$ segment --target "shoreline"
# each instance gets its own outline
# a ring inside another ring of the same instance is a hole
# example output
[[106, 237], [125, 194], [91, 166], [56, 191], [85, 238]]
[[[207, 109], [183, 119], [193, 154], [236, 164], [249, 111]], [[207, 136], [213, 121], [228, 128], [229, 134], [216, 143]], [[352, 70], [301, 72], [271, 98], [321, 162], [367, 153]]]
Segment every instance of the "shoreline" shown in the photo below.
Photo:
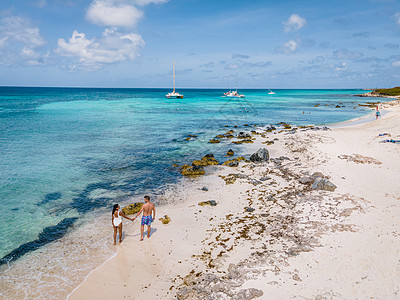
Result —
[[[183, 178], [178, 181], [178, 183], [171, 185], [171, 189], [167, 191], [163, 197], [161, 197], [168, 207], [172, 205], [177, 205], [183, 209], [186, 208], [182, 203], [184, 200], [191, 197], [190, 193], [186, 191], [180, 191], [183, 190], [193, 191], [197, 192], [197, 189], [202, 186], [194, 186], [197, 184], [201, 185], [202, 180], [221, 181], [221, 178], [218, 177], [218, 172], [222, 172], [221, 169], [230, 170], [230, 171], [237, 170], [234, 168], [232, 169], [228, 167], [224, 168], [217, 166], [208, 166], [207, 173], [211, 172], [211, 174], [207, 174], [205, 177], [210, 176], [209, 179], [201, 178], [193, 179]], [[83, 265], [89, 264], [87, 265], [87, 269], [81, 268], [78, 264], [71, 274], [73, 280], [80, 282], [74, 286], [73, 290], [66, 290], [65, 293], [61, 291], [57, 291], [57, 293], [60, 292], [59, 296], [63, 295], [68, 295], [67, 297], [79, 288], [90, 277], [92, 273], [107, 262], [113, 257], [115, 258], [116, 252], [114, 252], [115, 248], [113, 249], [108, 249], [104, 252], [111, 250], [111, 254], [104, 256], [98, 248], [94, 247], [86, 249], [90, 252], [94, 250], [96, 253], [87, 254], [91, 256], [86, 259], [82, 259]], [[71, 234], [67, 234], [64, 238], [55, 242], [39, 251], [42, 253], [47, 253], [51, 254], [52, 250], [55, 250], [55, 248], [60, 247], [60, 242], [62, 247], [69, 243], [73, 244], [80, 245], [79, 238], [86, 238], [83, 234], [88, 227], [91, 232], [95, 226], [94, 224], [86, 224], [84, 228], [79, 229], [80, 234], [76, 234], [74, 229], [73, 237]], [[273, 145], [271, 149], [270, 146], [260, 144], [260, 142], [264, 141], [262, 138], [261, 140], [252, 144], [243, 145], [241, 150], [246, 157], [248, 157], [260, 147], [267, 147], [270, 151], [270, 155], [273, 157], [277, 157], [280, 155], [285, 155], [284, 151], [279, 152], [280, 150], [275, 149]], [[136, 224], [125, 223], [127, 224], [124, 227], [124, 232], [128, 234], [125, 236], [131, 239], [130, 233], [133, 229], [136, 233], [139, 230]], [[16, 262], [19, 267], [19, 273], [13, 275], [23, 276], [24, 266], [24, 260], [30, 258], [28, 257]], [[101, 215], [101, 220], [97, 220], [97, 224], [103, 220], [108, 221], [108, 212], [102, 212]], [[69, 261], [66, 256], [63, 263], [65, 267], [67, 265], [69, 269], [75, 265]], [[95, 240], [97, 235], [99, 238], [103, 232], [108, 236], [109, 235], [108, 230], [103, 231], [93, 235], [89, 237]], [[32, 267], [30, 263], [28, 268], [32, 268], [35, 272], [40, 273], [42, 269], [35, 270], [35, 266]], [[202, 197], [208, 193], [200, 192], [200, 195], [195, 196], [200, 199]], [[37, 294], [36, 292], [32, 292], [32, 297], [40, 295], [44, 296], [46, 294]], [[240, 128], [239, 131], [244, 130], [251, 130], [254, 128], [249, 127], [245, 128]], [[7, 280], [16, 280], [19, 276], [15, 276], [12, 278], [7, 278]], [[80, 278], [80, 270], [82, 270], [84, 274], [83, 278]], [[272, 132], [270, 137], [274, 138], [276, 133]], [[48, 284], [47, 282], [44, 282], [46, 286], [51, 286], [52, 283]], [[224, 185], [220, 186], [220, 190], [224, 190]], [[175, 201], [166, 201], [170, 199], [176, 198]], [[49, 258], [47, 264], [51, 265], [51, 261]], [[203, 225], [207, 226], [209, 222], [204, 222]], [[100, 264], [96, 263], [98, 258], [101, 262]], [[194, 207], [197, 207], [197, 202], [194, 202]], [[290, 134], [287, 132], [283, 132], [280, 134]], [[214, 182], [212, 182], [208, 185], [213, 186]], [[160, 205], [160, 209], [164, 207], [164, 205]], [[51, 276], [53, 276], [54, 272], [50, 272]], [[214, 195], [218, 198], [218, 193]], [[48, 272], [43, 274], [48, 276]], [[51, 294], [54, 298], [56, 294]], [[192, 211], [192, 213], [196, 213], [196, 211]], [[79, 251], [75, 254], [79, 255]], [[61, 289], [65, 290], [65, 286]], [[20, 295], [22, 299], [25, 297]], [[103, 245], [105, 246], [109, 248], [108, 245]], [[177, 192], [179, 195], [176, 197]], [[51, 289], [48, 290], [51, 293]], [[258, 138], [260, 136], [255, 136]], [[177, 220], [174, 219], [173, 222]], [[6, 281], [3, 282], [6, 284]], [[0, 295], [2, 295], [1, 291]]]
[[[220, 222], [229, 214], [222, 215], [230, 211], [235, 212], [230, 206], [244, 202], [238, 195], [247, 193], [249, 188], [258, 190], [261, 183], [255, 185], [251, 183], [235, 183], [229, 186], [225, 185], [223, 180], [218, 181], [218, 175], [225, 176], [229, 175], [230, 171], [239, 170], [246, 173], [250, 170], [244, 170], [246, 165], [244, 162], [239, 168], [219, 167], [214, 167], [214, 172], [203, 177], [190, 180], [184, 180], [187, 182], [180, 188], [184, 190], [187, 189], [186, 194], [182, 190], [178, 194], [179, 197], [186, 197], [190, 198], [189, 202], [178, 203], [177, 207], [160, 207], [161, 214], [168, 213], [172, 216], [172, 222], [167, 225], [156, 224], [154, 235], [148, 241], [146, 238], [142, 245], [135, 240], [134, 236], [127, 236], [122, 245], [118, 246], [118, 255], [100, 267], [93, 270], [92, 275], [89, 276], [75, 289], [75, 293], [71, 293], [69, 299], [79, 299], [94, 292], [101, 298], [106, 296], [106, 291], [99, 292], [99, 285], [111, 281], [110, 285], [108, 289], [115, 291], [110, 286], [120, 286], [121, 284], [115, 277], [120, 277], [115, 274], [120, 274], [121, 268], [126, 268], [121, 265], [121, 261], [128, 262], [134, 266], [139, 264], [138, 274], [146, 272], [146, 265], [142, 265], [137, 259], [127, 257], [125, 252], [133, 252], [133, 255], [144, 250], [145, 254], [141, 254], [142, 259], [151, 261], [151, 263], [159, 264], [160, 269], [150, 272], [157, 278], [161, 276], [168, 277], [186, 283], [183, 288], [188, 289], [187, 293], [200, 292], [192, 288], [190, 284], [191, 281], [190, 274], [192, 274], [190, 270], [194, 263], [199, 264], [196, 268], [195, 274], [199, 274], [199, 272], [207, 272], [213, 275], [213, 271], [208, 270], [206, 267], [197, 261], [186, 251], [177, 253], [173, 247], [167, 243], [167, 239], [173, 240], [177, 243], [182, 243], [186, 246], [192, 245], [190, 250], [196, 252], [201, 261], [206, 262], [207, 258], [199, 254], [199, 250], [205, 247], [204, 243], [200, 243], [202, 239], [207, 240], [206, 233], [204, 228], [209, 228], [211, 222], [207, 217], [201, 216], [201, 212], [204, 210]], [[146, 280], [142, 281], [143, 286], [139, 286], [141, 281], [136, 278], [134, 282], [128, 277], [135, 277], [135, 272], [126, 270], [127, 273], [121, 278], [125, 285], [128, 286], [129, 293], [123, 292], [123, 284], [118, 295], [122, 298], [124, 296], [132, 299], [136, 299], [133, 295], [140, 293], [143, 295], [151, 296], [153, 292], [158, 293], [157, 296], [167, 299], [173, 298], [175, 294], [182, 291], [182, 284], [172, 284], [168, 288], [166, 280], [156, 279], [158, 287], [153, 287], [147, 286]], [[376, 122], [362, 123], [344, 127], [338, 127], [333, 130], [335, 137], [347, 131], [357, 131], [365, 128], [369, 129], [386, 118], [384, 118]], [[186, 240], [177, 239], [174, 235], [188, 235], [180, 226], [186, 226], [180, 222], [179, 217], [192, 221], [190, 229], [196, 238], [192, 238], [186, 237]], [[361, 196], [359, 200], [350, 200], [358, 203], [353, 207], [345, 207], [346, 214], [352, 214], [352, 211], [364, 211], [368, 210], [367, 205], [363, 201]], [[236, 266], [240, 263], [242, 254], [235, 253], [225, 258], [224, 254], [216, 258], [208, 259], [208, 263], [218, 259], [235, 262]], [[203, 198], [216, 198], [218, 205], [215, 207], [204, 207], [199, 209], [197, 205], [198, 200], [208, 200]], [[274, 153], [273, 158], [285, 154], [282, 146], [271, 145], [271, 148], [270, 153]], [[264, 146], [260, 137], [257, 137], [256, 143], [246, 146], [246, 152], [252, 152], [258, 147]], [[221, 203], [224, 206], [222, 212], [220, 208], [220, 202], [227, 196], [222, 193], [227, 193], [233, 203]], [[346, 228], [350, 230], [343, 229], [342, 219], [336, 224], [332, 224], [339, 228], [342, 226], [343, 230], [338, 232], [352, 232], [352, 227]], [[163, 263], [156, 261], [147, 255], [151, 253], [163, 258]], [[199, 191], [198, 188], [205, 184], [211, 185], [208, 192]], [[288, 135], [288, 131], [277, 134], [271, 133], [272, 138], [278, 135], [279, 139], [285, 139], [284, 134]], [[246, 278], [243, 284], [251, 286], [250, 282], [255, 283], [252, 285], [259, 286], [254, 282]], [[309, 251], [303, 252], [300, 251], [298, 255], [304, 255], [301, 253], [310, 253], [311, 257], [314, 251], [318, 252], [315, 248]], [[180, 264], [178, 271], [167, 272], [166, 270], [170, 268], [175, 268]], [[223, 264], [219, 267], [221, 272], [229, 273], [230, 271], [223, 267]], [[333, 173], [328, 175], [340, 182], [337, 174]], [[350, 162], [356, 159], [350, 155], [346, 160]], [[388, 108], [394, 113], [398, 112], [398, 108]], [[325, 238], [332, 235], [325, 232], [321, 234]], [[164, 251], [170, 251], [171, 258], [165, 255]], [[365, 162], [361, 164], [371, 165], [375, 167], [374, 163]], [[244, 240], [238, 247], [242, 247], [248, 241]], [[228, 191], [226, 187], [232, 187], [234, 193]], [[103, 274], [113, 274], [110, 279]], [[387, 117], [393, 119], [392, 114], [388, 113]], [[318, 136], [320, 131], [311, 134]], [[136, 233], [138, 229], [137, 223], [134, 230]], [[203, 278], [204, 273], [200, 273], [199, 277]], [[309, 132], [303, 133], [299, 132], [299, 134], [307, 135]], [[156, 218], [160, 218], [160, 212], [158, 212]], [[207, 287], [203, 286], [204, 292], [207, 291]], [[295, 276], [298, 272], [291, 277], [297, 278], [299, 275]], [[172, 230], [176, 230], [174, 234], [170, 234]], [[218, 249], [225, 249], [228, 247], [219, 247]], [[249, 246], [244, 248], [249, 252]], [[186, 259], [186, 264], [180, 260]], [[332, 132], [323, 132], [323, 134], [328, 134]], [[213, 240], [213, 238], [208, 237], [208, 240]], [[322, 147], [328, 146], [322, 143]], [[297, 162], [291, 162], [293, 166]], [[345, 188], [341, 193], [346, 192]], [[300, 282], [294, 278], [295, 282]], [[116, 259], [119, 255], [120, 260]], [[235, 184], [239, 186], [234, 188]], [[243, 180], [237, 179], [238, 182]], [[277, 181], [276, 185], [280, 186]], [[339, 185], [338, 189], [342, 189]], [[277, 285], [280, 284], [279, 279]], [[252, 291], [257, 294], [257, 291]], [[203, 254], [209, 252], [205, 251]], [[266, 146], [269, 150], [270, 147]]]

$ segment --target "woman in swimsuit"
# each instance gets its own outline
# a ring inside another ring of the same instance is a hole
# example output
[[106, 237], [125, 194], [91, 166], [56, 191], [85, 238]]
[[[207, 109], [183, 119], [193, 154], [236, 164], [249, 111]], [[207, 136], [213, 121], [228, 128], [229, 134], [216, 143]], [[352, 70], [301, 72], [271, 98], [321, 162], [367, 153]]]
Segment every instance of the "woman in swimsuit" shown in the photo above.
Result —
[[120, 207], [117, 203], [113, 206], [112, 217], [112, 223], [114, 230], [114, 245], [116, 245], [116, 242], [117, 228], [119, 232], [119, 241], [121, 244], [122, 240], [122, 218], [120, 217], [123, 217], [129, 220], [133, 221], [133, 219], [131, 219], [124, 215], [125, 214], [121, 211], [119, 211]]

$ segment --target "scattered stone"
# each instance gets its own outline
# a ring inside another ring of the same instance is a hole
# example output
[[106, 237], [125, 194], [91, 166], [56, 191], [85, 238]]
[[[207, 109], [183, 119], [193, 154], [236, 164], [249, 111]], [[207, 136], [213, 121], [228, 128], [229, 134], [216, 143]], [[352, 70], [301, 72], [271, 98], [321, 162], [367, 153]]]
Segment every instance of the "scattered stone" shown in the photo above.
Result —
[[206, 206], [204, 205], [216, 206], [217, 204], [215, 200], [210, 200], [208, 201], [199, 202], [198, 205], [200, 206]]
[[200, 160], [194, 160], [192, 163], [193, 166], [203, 166], [214, 165], [218, 165], [218, 161], [214, 158], [213, 154], [207, 154]]
[[251, 207], [245, 207], [245, 209], [247, 212], [251, 212], [255, 211], [255, 209]]
[[186, 139], [185, 137], [185, 141], [187, 141], [191, 140], [191, 137], [187, 137]]
[[325, 176], [320, 172], [316, 172], [312, 174], [311, 177], [313, 180], [314, 180], [319, 177], [323, 178], [327, 177]]
[[250, 157], [250, 161], [255, 162], [264, 162], [269, 160], [269, 154], [268, 150], [264, 148], [260, 148], [257, 152], [252, 154]]
[[226, 185], [231, 184], [233, 184], [236, 180], [237, 178], [242, 179], [246, 179], [248, 176], [244, 174], [238, 173], [235, 174], [233, 173], [230, 174], [226, 176], [220, 175], [218, 176], [220, 177], [225, 181]]
[[316, 190], [320, 190], [333, 191], [337, 188], [333, 183], [328, 180], [329, 179], [319, 177], [319, 178], [316, 179], [312, 185], [312, 189]]
[[231, 143], [238, 144], [248, 143], [252, 143], [254, 142], [250, 139], [244, 139], [240, 141], [234, 141]]
[[234, 155], [234, 151], [231, 149], [230, 148], [227, 152], [226, 156], [233, 156]]
[[239, 134], [237, 136], [238, 139], [246, 139], [251, 138], [251, 135], [249, 133], [239, 132]]
[[205, 170], [204, 170], [203, 166], [191, 166], [185, 165], [181, 167], [181, 174], [185, 176], [190, 176], [203, 175], [205, 174]]
[[263, 183], [262, 182], [258, 180], [254, 179], [250, 179], [249, 182], [254, 185], [258, 185]]
[[212, 139], [208, 142], [211, 143], [220, 143], [220, 140], [216, 139]]
[[314, 182], [314, 178], [313, 180], [312, 178], [307, 176], [302, 176], [304, 177], [300, 178], [299, 182], [303, 184], [312, 184]]
[[143, 203], [139, 202], [135, 202], [137, 203], [130, 204], [122, 208], [122, 212], [126, 215], [131, 215], [139, 212], [141, 209], [143, 205]]
[[208, 188], [206, 187], [201, 188], [202, 191], [208, 191]]
[[239, 166], [239, 162], [237, 161], [232, 161], [227, 164], [229, 167], [238, 167]]
[[176, 164], [172, 164], [173, 167], [178, 167], [180, 166]]
[[274, 144], [274, 141], [265, 141], [261, 143], [264, 144], [269, 145]]
[[166, 215], [165, 214], [163, 218], [159, 218], [159, 219], [162, 223], [163, 224], [168, 224], [171, 220], [172, 219], [168, 216]]
[[265, 176], [263, 177], [262, 178], [261, 176], [260, 181], [266, 181], [272, 179], [271, 177]]
[[197, 138], [197, 135], [190, 135], [189, 133], [188, 137]]

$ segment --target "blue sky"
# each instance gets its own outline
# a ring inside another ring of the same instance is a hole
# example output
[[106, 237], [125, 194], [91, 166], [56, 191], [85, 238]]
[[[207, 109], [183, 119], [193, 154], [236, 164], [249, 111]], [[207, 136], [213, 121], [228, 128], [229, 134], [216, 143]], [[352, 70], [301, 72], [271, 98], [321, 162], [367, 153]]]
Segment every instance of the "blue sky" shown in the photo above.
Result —
[[210, 88], [227, 88], [234, 84], [238, 73], [239, 88], [366, 88], [400, 86], [400, 4], [398, 0], [271, 1], [179, 0], [24, 0], [15, 1], [1, 0], [0, 8], [0, 85], [25, 86], [145, 87], [171, 87], [172, 60], [176, 65], [177, 87]]

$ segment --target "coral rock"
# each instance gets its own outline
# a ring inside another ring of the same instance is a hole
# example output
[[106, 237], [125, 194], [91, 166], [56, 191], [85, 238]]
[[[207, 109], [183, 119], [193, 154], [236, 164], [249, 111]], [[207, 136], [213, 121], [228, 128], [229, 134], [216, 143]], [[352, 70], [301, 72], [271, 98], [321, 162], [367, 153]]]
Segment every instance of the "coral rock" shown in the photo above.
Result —
[[141, 209], [143, 205], [143, 203], [137, 202], [136, 203], [130, 204], [122, 208], [122, 212], [126, 215], [131, 215], [139, 212]]

